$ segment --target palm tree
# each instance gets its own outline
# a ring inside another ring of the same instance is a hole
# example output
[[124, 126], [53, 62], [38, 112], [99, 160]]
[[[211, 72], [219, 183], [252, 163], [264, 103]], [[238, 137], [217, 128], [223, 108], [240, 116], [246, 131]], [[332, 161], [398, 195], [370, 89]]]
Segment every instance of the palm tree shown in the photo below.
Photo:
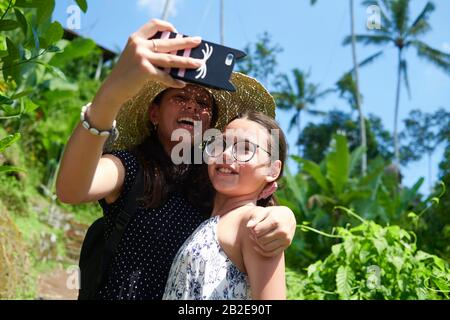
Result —
[[[445, 72], [450, 73], [450, 55], [431, 47], [419, 39], [431, 29], [429, 22], [429, 14], [434, 11], [435, 5], [429, 0], [421, 12], [411, 24], [410, 14], [409, 16], [411, 0], [378, 0], [376, 2], [381, 10], [382, 20], [382, 25], [380, 29], [375, 29], [374, 34], [358, 35], [355, 36], [356, 41], [367, 45], [371, 44], [384, 46], [393, 44], [397, 51], [398, 62], [397, 67], [397, 84], [395, 105], [394, 126], [393, 132], [395, 156], [395, 165], [399, 167], [400, 159], [398, 137], [398, 115], [400, 103], [400, 91], [402, 83], [402, 77], [408, 93], [410, 93], [407, 69], [407, 62], [405, 58], [405, 51], [412, 47], [416, 49], [418, 56], [443, 69]], [[345, 39], [344, 44], [351, 44], [352, 37], [350, 36]], [[364, 1], [365, 5], [372, 5], [375, 1]]]
[[277, 102], [277, 106], [281, 109], [288, 110], [294, 110], [294, 114], [290, 121], [288, 132], [290, 132], [294, 126], [296, 126], [300, 137], [301, 131], [301, 112], [304, 111], [314, 115], [319, 115], [324, 113], [310, 108], [316, 104], [317, 100], [324, 97], [334, 90], [330, 89], [319, 91], [319, 85], [307, 82], [310, 75], [309, 71], [307, 74], [297, 69], [292, 70], [295, 84], [293, 85], [287, 75], [283, 74], [279, 76], [279, 82], [275, 85], [280, 89], [273, 94]]
[[440, 108], [434, 113], [428, 113], [420, 111], [419, 109], [413, 110], [409, 113], [409, 117], [404, 120], [405, 126], [405, 130], [401, 133], [401, 137], [408, 139], [413, 152], [417, 154], [417, 160], [426, 154], [428, 158], [428, 179], [430, 193], [433, 187], [431, 168], [431, 159], [438, 146], [442, 144], [449, 139], [450, 135], [449, 122], [450, 124], [450, 112], [447, 112], [444, 108]]
[[[361, 169], [363, 176], [366, 174], [367, 168], [367, 136], [366, 132], [364, 114], [362, 109], [361, 98], [359, 87], [359, 66], [357, 62], [356, 44], [355, 31], [354, 0], [349, 0], [350, 12], [350, 24], [351, 36], [352, 52], [353, 68], [352, 72], [354, 76], [354, 80], [353, 93], [355, 98], [354, 105], [358, 112], [359, 117], [360, 135], [361, 145], [365, 151], [363, 153], [361, 160]], [[316, 0], [310, 0], [310, 4], [313, 5], [318, 1]], [[348, 78], [346, 73], [343, 78]], [[338, 82], [338, 84], [342, 80], [342, 77]]]
[[363, 176], [366, 174], [367, 168], [367, 139], [366, 134], [365, 121], [363, 112], [361, 104], [361, 99], [359, 87], [359, 67], [357, 61], [356, 46], [355, 29], [354, 4], [354, 0], [349, 0], [350, 8], [351, 23], [352, 51], [352, 55], [354, 70], [355, 85], [354, 88], [355, 102], [357, 110], [358, 110], [360, 127], [360, 131], [361, 147], [365, 150], [362, 156], [361, 161], [361, 168]]
[[161, 18], [163, 20], [167, 20], [169, 15], [169, 11], [170, 5], [171, 0], [166, 0], [164, 6], [163, 12]]

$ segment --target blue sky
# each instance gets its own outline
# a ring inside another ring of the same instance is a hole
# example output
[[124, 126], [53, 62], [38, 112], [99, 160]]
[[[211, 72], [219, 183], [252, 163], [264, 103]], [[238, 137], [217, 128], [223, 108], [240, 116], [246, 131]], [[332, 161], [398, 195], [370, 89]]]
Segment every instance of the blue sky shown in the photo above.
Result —
[[[348, 0], [320, 0], [313, 8], [309, 4], [310, 0], [285, 0], [281, 1], [259, 0], [225, 0], [225, 45], [242, 49], [247, 43], [256, 41], [257, 36], [268, 30], [274, 42], [278, 44], [285, 50], [278, 57], [280, 72], [289, 73], [294, 67], [311, 72], [311, 81], [320, 84], [321, 88], [330, 88], [343, 73], [352, 67], [350, 47], [341, 45], [343, 38], [349, 34], [349, 15]], [[164, 0], [88, 0], [89, 8], [87, 14], [81, 14], [81, 29], [75, 31], [94, 40], [105, 47], [118, 51], [123, 48], [129, 35], [151, 18], [160, 18], [163, 10]], [[405, 118], [411, 109], [419, 108], [423, 111], [431, 112], [441, 107], [450, 109], [450, 77], [440, 70], [417, 57], [414, 51], [409, 51], [406, 55], [409, 65], [410, 88], [413, 93], [410, 100], [407, 95], [406, 90], [402, 88], [400, 111], [400, 119]], [[396, 50], [391, 48], [374, 64], [364, 67], [360, 73], [362, 94], [364, 98], [364, 113], [372, 113], [381, 117], [386, 128], [391, 131], [393, 127], [393, 123], [396, 76]], [[205, 39], [214, 42], [220, 42], [219, 23], [219, 0], [173, 0], [169, 19], [181, 33], [201, 36]], [[450, 0], [433, 0], [437, 8], [431, 16], [431, 25], [433, 29], [422, 40], [432, 46], [450, 53]], [[427, 179], [427, 164], [425, 156], [421, 161], [415, 162], [402, 169], [405, 184], [411, 186], [421, 175]], [[318, 103], [316, 108], [325, 111], [335, 108], [349, 111], [348, 105], [334, 94]], [[75, 2], [71, 0], [57, 0], [54, 18], [66, 26], [68, 17], [67, 8]], [[355, 9], [357, 33], [368, 33], [366, 22], [368, 15], [365, 7], [356, 4]], [[357, 46], [359, 61], [376, 52], [377, 48]], [[415, 18], [426, 4], [427, 0], [413, 0], [411, 17]], [[434, 181], [436, 178], [438, 162], [442, 159], [442, 146], [434, 155], [432, 168]], [[277, 119], [286, 130], [291, 113], [278, 111]], [[293, 145], [297, 135], [297, 131], [293, 130], [288, 136], [292, 152], [296, 149]], [[427, 192], [428, 181], [426, 180], [422, 188], [422, 192]], [[310, 117], [305, 117], [306, 121], [318, 121]]]

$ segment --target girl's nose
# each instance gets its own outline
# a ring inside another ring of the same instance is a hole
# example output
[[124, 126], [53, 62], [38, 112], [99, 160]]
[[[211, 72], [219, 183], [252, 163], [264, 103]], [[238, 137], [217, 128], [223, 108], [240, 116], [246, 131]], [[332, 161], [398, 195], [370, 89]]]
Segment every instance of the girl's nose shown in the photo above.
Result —
[[223, 151], [222, 155], [222, 159], [224, 164], [229, 164], [233, 163], [234, 159], [233, 155], [232, 154], [232, 147], [231, 145], [227, 145]]
[[196, 111], [200, 109], [198, 103], [193, 99], [188, 99], [185, 104], [185, 109], [190, 110]]

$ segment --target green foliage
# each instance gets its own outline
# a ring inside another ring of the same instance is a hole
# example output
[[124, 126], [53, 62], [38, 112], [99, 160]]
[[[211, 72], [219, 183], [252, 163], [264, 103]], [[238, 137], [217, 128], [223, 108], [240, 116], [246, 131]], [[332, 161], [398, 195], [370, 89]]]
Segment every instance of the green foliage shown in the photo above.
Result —
[[263, 34], [258, 36], [257, 42], [253, 44], [248, 44], [243, 51], [249, 54], [243, 59], [237, 61], [237, 71], [238, 71], [256, 78], [260, 80], [265, 86], [269, 86], [269, 82], [276, 76], [275, 71], [278, 64], [277, 59], [277, 55], [282, 52], [282, 48], [277, 44], [273, 44], [269, 33], [265, 32]]
[[[415, 231], [418, 237], [417, 243], [422, 248], [429, 252], [440, 256], [450, 262], [450, 217], [449, 213], [450, 203], [450, 193], [448, 190], [442, 191], [442, 183], [446, 186], [450, 186], [450, 143], [448, 142], [445, 150], [443, 159], [440, 164], [440, 168], [441, 170], [439, 178], [442, 182], [436, 185], [434, 194], [439, 192], [443, 195], [439, 199], [439, 205], [432, 206], [428, 212], [422, 216], [415, 227]], [[433, 199], [437, 196], [433, 194], [429, 199]]]
[[[352, 109], [357, 110], [357, 95], [356, 82], [355, 82], [351, 73], [346, 73], [337, 81], [336, 85], [340, 95], [340, 97], [346, 99], [348, 103]], [[362, 97], [359, 98], [362, 99]]]
[[333, 91], [332, 89], [320, 90], [319, 85], [309, 82], [310, 72], [306, 73], [298, 69], [292, 70], [293, 77], [293, 81], [285, 74], [281, 74], [275, 84], [277, 89], [273, 94], [279, 108], [286, 110], [293, 110], [294, 114], [289, 125], [289, 132], [295, 125], [300, 135], [301, 131], [301, 113], [306, 112], [312, 115], [323, 115], [324, 113], [312, 108], [318, 101]]
[[[49, 53], [59, 52], [59, 48], [54, 45], [63, 37], [63, 27], [57, 22], [49, 22], [55, 5], [55, 0], [47, 1], [35, 0], [31, 1], [17, 0], [2, 3], [0, 7], [1, 16], [0, 21], [0, 68], [1, 72], [0, 85], [1, 92], [0, 101], [0, 121], [19, 119], [25, 114], [32, 114], [38, 107], [31, 96], [33, 90], [41, 78], [50, 67], [45, 59]], [[19, 134], [9, 132], [9, 136], [0, 138], [0, 152], [18, 140]], [[21, 170], [17, 167], [4, 165], [0, 167], [0, 172], [7, 172]]]
[[[65, 230], [52, 225], [49, 211], [65, 215], [69, 212], [75, 212], [77, 222], [90, 223], [102, 213], [98, 205], [85, 205], [76, 207], [65, 205], [59, 208], [54, 192], [54, 182], [62, 150], [79, 117], [80, 107], [92, 98], [111, 66], [102, 63], [101, 52], [92, 40], [79, 38], [72, 41], [62, 40], [63, 29], [59, 22], [50, 20], [55, 4], [54, 0], [18, 0], [0, 2], [0, 198], [0, 270], [0, 298], [19, 298], [36, 299], [37, 273], [53, 268], [56, 262], [66, 260], [65, 239]], [[47, 261], [42, 256], [43, 235], [56, 237], [55, 257]], [[87, 1], [81, 0], [76, 2], [83, 11], [87, 11]], [[2, 275], [9, 275], [6, 282]]]
[[86, 13], [88, 8], [88, 5], [86, 0], [76, 0], [76, 2], [82, 11]]
[[[66, 40], [58, 40], [57, 46], [65, 51], [56, 53], [47, 53], [45, 57], [40, 58], [43, 69], [37, 70], [34, 76], [39, 81], [34, 85], [38, 90], [28, 90], [28, 97], [34, 99], [24, 106], [29, 112], [21, 114], [20, 117], [5, 119], [5, 127], [11, 131], [20, 127], [21, 135], [27, 137], [21, 144], [27, 152], [30, 166], [35, 167], [42, 174], [39, 189], [50, 197], [54, 194], [54, 183], [61, 153], [68, 138], [79, 118], [79, 108], [93, 97], [100, 83], [109, 67], [99, 66], [101, 53], [93, 41], [89, 39], [78, 38], [70, 42]], [[51, 40], [59, 37], [57, 25], [53, 23], [48, 30]], [[103, 76], [95, 80], [95, 75], [98, 69], [104, 72]]]
[[0, 177], [0, 188], [1, 200], [6, 207], [12, 212], [14, 212], [18, 215], [26, 215], [30, 210], [30, 206], [27, 197], [27, 195], [24, 191], [24, 186], [22, 181], [18, 181], [14, 176], [9, 176], [2, 174]]
[[[424, 155], [428, 155], [428, 160], [430, 163], [432, 154], [434, 153], [438, 146], [445, 142], [449, 139], [450, 135], [449, 122], [450, 124], [450, 113], [443, 108], [440, 108], [433, 113], [422, 112], [421, 110], [417, 109], [411, 110], [408, 116], [408, 118], [404, 119], [405, 129], [400, 135], [401, 138], [407, 141], [411, 151], [414, 155], [414, 160], [420, 160]], [[432, 178], [428, 177], [431, 183]]]
[[[301, 147], [303, 158], [317, 162], [319, 162], [324, 158], [329, 145], [335, 132], [344, 132], [347, 138], [350, 150], [354, 150], [361, 145], [361, 138], [359, 132], [359, 127], [353, 113], [349, 113], [338, 110], [332, 110], [324, 116], [323, 120], [318, 123], [308, 123], [304, 128], [297, 142]], [[381, 156], [385, 161], [393, 160], [392, 136], [384, 127], [380, 118], [370, 113], [365, 120], [367, 139], [367, 154], [369, 161]], [[422, 141], [418, 137], [419, 132], [414, 130], [411, 125], [400, 134], [400, 159], [402, 165], [406, 165], [413, 161], [419, 160], [424, 154]], [[442, 141], [445, 130], [443, 124], [447, 118], [444, 110], [440, 109], [433, 116], [440, 119], [433, 127], [429, 127], [428, 130], [434, 130], [442, 134], [434, 136]], [[427, 150], [435, 146], [435, 143], [428, 138], [427, 143]], [[404, 121], [410, 122], [410, 118]], [[436, 140], [437, 144], [441, 143]], [[405, 122], [405, 126], [409, 125]]]
[[[364, 220], [348, 209], [341, 207], [336, 209], [344, 211], [353, 218], [361, 222], [358, 226], [350, 228], [337, 227], [333, 235], [326, 235], [334, 239], [339, 238], [340, 242], [333, 245], [329, 254], [324, 260], [319, 260], [305, 268], [308, 274], [304, 275], [288, 270], [288, 287], [290, 291], [289, 297], [300, 299], [450, 299], [450, 269], [448, 264], [440, 258], [417, 249], [415, 234], [405, 230], [396, 225], [384, 227], [372, 221]], [[303, 231], [318, 231], [306, 225], [300, 225]]]
[[94, 221], [102, 216], [102, 210], [99, 203], [89, 203], [79, 204], [75, 205], [59, 204], [62, 209], [73, 214], [74, 220], [79, 223], [86, 225], [91, 225]]
[[327, 172], [327, 178], [331, 183], [335, 194], [340, 195], [342, 192], [344, 187], [347, 183], [349, 178], [350, 164], [350, 159], [348, 147], [346, 137], [341, 135], [336, 135], [333, 140], [334, 144], [331, 146], [332, 150], [328, 155], [326, 160]]
[[[283, 188], [276, 193], [280, 204], [288, 206], [295, 212], [298, 221], [309, 221], [312, 228], [329, 231], [338, 226], [343, 227], [352, 222], [347, 216], [336, 210], [334, 206], [343, 206], [357, 211], [365, 218], [381, 224], [393, 224], [408, 225], [412, 222], [405, 213], [421, 206], [418, 191], [424, 179], [419, 179], [412, 188], [403, 187], [399, 186], [394, 172], [390, 172], [390, 167], [380, 158], [370, 161], [366, 177], [360, 176], [357, 167], [362, 154], [362, 148], [357, 148], [350, 153], [347, 138], [341, 134], [335, 134], [323, 161], [319, 164], [303, 158], [291, 156], [299, 165], [299, 172], [294, 177], [288, 169], [282, 182]], [[304, 234], [300, 233], [294, 238], [292, 246], [286, 252], [288, 265], [295, 269], [299, 269], [328, 254], [329, 248], [335, 243], [337, 239], [319, 237], [314, 234]]]
[[[320, 162], [324, 158], [333, 136], [337, 131], [345, 133], [350, 150], [354, 150], [361, 145], [361, 140], [357, 120], [352, 113], [348, 113], [337, 110], [330, 110], [322, 119], [319, 123], [309, 123], [304, 127], [297, 143], [301, 146], [303, 158], [316, 162]], [[378, 157], [388, 160], [392, 158], [391, 136], [382, 124], [381, 119], [371, 114], [370, 113], [365, 121], [367, 136], [367, 151], [368, 159], [375, 159]]]
[[[449, 192], [442, 195], [439, 205], [432, 206], [426, 215], [412, 212], [422, 209], [427, 203], [437, 202], [435, 193], [423, 202], [418, 192], [422, 179], [411, 188], [401, 187], [385, 161], [391, 158], [390, 136], [382, 126], [380, 120], [371, 117], [367, 120], [369, 169], [365, 178], [358, 175], [359, 160], [365, 150], [360, 147], [358, 128], [351, 116], [335, 118], [337, 125], [326, 123], [306, 126], [298, 140], [303, 147], [303, 158], [293, 157], [302, 170], [294, 175], [286, 167], [285, 188], [277, 193], [280, 203], [289, 206], [303, 223], [301, 228], [312, 232], [298, 232], [287, 253], [288, 298], [323, 299], [337, 298], [346, 299], [434, 299], [449, 298], [449, 266], [435, 255], [450, 259]], [[63, 30], [59, 22], [51, 22], [50, 17], [55, 5], [55, 0], [17, 0], [0, 2], [0, 232], [0, 259], [9, 259], [9, 265], [0, 260], [0, 297], [35, 298], [36, 272], [53, 267], [54, 261], [42, 263], [36, 249], [41, 232], [52, 233], [58, 237], [58, 255], [64, 257], [64, 231], [46, 224], [45, 218], [52, 207], [73, 213], [77, 222], [91, 224], [102, 213], [97, 204], [71, 206], [57, 203], [54, 193], [54, 182], [62, 150], [79, 117], [80, 106], [91, 100], [111, 66], [102, 63], [100, 51], [92, 40], [79, 38], [70, 41], [62, 40]], [[309, 108], [331, 90], [320, 91], [318, 85], [308, 83], [308, 75], [296, 69], [291, 80], [286, 75], [278, 77], [281, 90], [277, 97], [280, 107], [297, 111], [290, 124], [300, 127], [300, 111], [321, 114]], [[250, 55], [240, 66], [241, 70], [267, 83], [275, 77], [277, 63], [276, 56], [281, 50], [278, 45], [272, 45], [269, 34], [264, 34], [255, 45], [247, 48]], [[418, 42], [419, 56], [436, 58], [443, 67], [448, 57]], [[353, 107], [355, 98], [353, 84], [346, 77], [340, 84], [342, 97]], [[416, 35], [420, 33], [430, 9], [427, 9], [413, 29]], [[448, 163], [443, 163], [443, 181], [449, 185]], [[88, 3], [84, 0], [76, 0], [77, 5], [86, 13]], [[338, 209], [334, 206], [344, 206], [361, 214], [357, 216], [350, 210]], [[11, 276], [4, 281], [4, 266]], [[401, 70], [406, 76], [406, 63], [402, 63]], [[4, 284], [11, 290], [4, 294]], [[345, 131], [345, 135], [334, 133], [339, 130]], [[413, 228], [414, 233], [406, 230], [406, 226]], [[352, 227], [356, 220], [360, 225]], [[365, 61], [370, 62], [377, 54]], [[308, 274], [302, 273], [305, 266]]]

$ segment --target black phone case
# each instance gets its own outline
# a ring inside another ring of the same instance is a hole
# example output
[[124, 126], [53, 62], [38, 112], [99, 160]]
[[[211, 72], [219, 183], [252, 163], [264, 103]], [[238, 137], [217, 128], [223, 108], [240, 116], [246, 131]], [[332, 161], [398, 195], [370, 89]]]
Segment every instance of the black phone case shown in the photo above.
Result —
[[[231, 74], [237, 59], [240, 59], [246, 56], [245, 52], [235, 49], [207, 41], [202, 40], [201, 44], [195, 48], [170, 52], [171, 54], [205, 60], [205, 64], [201, 67], [197, 69], [163, 68], [161, 69], [168, 73], [174, 78], [193, 83], [217, 89], [223, 89], [229, 91], [235, 91], [236, 89], [230, 81]], [[156, 33], [151, 39], [171, 39], [179, 37], [188, 37], [185, 35], [165, 31]]]

